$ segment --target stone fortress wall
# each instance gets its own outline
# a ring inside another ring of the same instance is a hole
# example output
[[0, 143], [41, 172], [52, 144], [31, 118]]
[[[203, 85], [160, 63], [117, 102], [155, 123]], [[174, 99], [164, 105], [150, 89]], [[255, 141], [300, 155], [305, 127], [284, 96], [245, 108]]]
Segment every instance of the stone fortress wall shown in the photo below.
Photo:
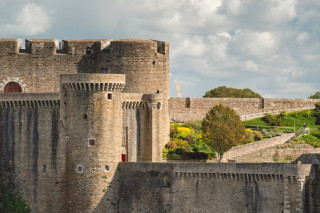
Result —
[[28, 205], [33, 209], [33, 212], [59, 212], [62, 208], [61, 202], [63, 195], [61, 192], [63, 182], [65, 157], [64, 150], [64, 146], [60, 139], [60, 100], [58, 94], [40, 94], [34, 93], [32, 94], [0, 94], [0, 180], [6, 181], [15, 186], [16, 190], [28, 201]]
[[269, 164], [253, 164], [247, 163], [237, 164], [231, 163], [225, 164], [199, 163], [122, 163], [119, 166], [119, 174], [120, 180], [115, 179], [113, 182], [119, 182], [119, 201], [118, 208], [119, 212], [126, 212], [129, 208], [131, 212], [215, 212], [219, 213], [230, 212], [319, 212], [318, 199], [319, 176], [318, 174], [319, 170], [318, 165], [304, 164], [283, 164], [277, 163]]
[[[168, 107], [169, 79], [168, 42], [141, 40], [64, 40], [58, 48], [56, 40], [32, 39], [26, 40], [26, 49], [21, 49], [19, 39], [0, 39], [0, 63], [0, 132], [0, 179], [10, 183], [20, 192], [35, 212], [61, 212], [68, 208], [72, 212], [75, 208], [89, 212], [95, 207], [107, 189], [109, 194], [108, 183], [113, 177], [118, 162], [125, 158], [129, 161], [162, 161], [162, 149], [168, 140], [169, 118]], [[16, 82], [22, 89], [22, 94], [2, 93], [9, 82]], [[111, 199], [99, 208], [112, 208]], [[88, 144], [93, 140], [94, 146]]]
[[[259, 112], [263, 109], [286, 109], [312, 107], [315, 100], [276, 99], [269, 102], [264, 99], [214, 99], [192, 98], [169, 98], [169, 57], [168, 42], [139, 40], [63, 40], [59, 46], [55, 40], [33, 39], [26, 40], [26, 48], [22, 50], [18, 39], [0, 39], [0, 180], [6, 181], [24, 196], [34, 212], [70, 212], [74, 211], [93, 212], [103, 212], [106, 208], [110, 212], [126, 212], [129, 208], [136, 212], [146, 209], [162, 212], [157, 207], [173, 212], [183, 212], [189, 208], [188, 203], [194, 204], [194, 212], [201, 204], [203, 209], [212, 209], [212, 203], [223, 210], [231, 211], [239, 207], [255, 210], [269, 205], [276, 210], [285, 209], [301, 209], [303, 205], [313, 201], [309, 196], [306, 202], [301, 188], [309, 186], [297, 181], [300, 184], [286, 185], [288, 180], [299, 180], [300, 166], [247, 165], [181, 164], [140, 164], [135, 162], [162, 162], [162, 149], [169, 139], [169, 119], [184, 120], [199, 119], [215, 104], [222, 103], [236, 109], [240, 115], [255, 112]], [[227, 190], [226, 195], [233, 195], [238, 199], [229, 201], [236, 203], [229, 208], [222, 196], [209, 197], [209, 194]], [[23, 94], [3, 93], [9, 82], [16, 82], [22, 89]], [[309, 170], [301, 174], [302, 180], [312, 169], [308, 165], [300, 167]], [[124, 156], [130, 163], [118, 164]], [[279, 208], [279, 202], [272, 198], [271, 194], [283, 201]], [[273, 180], [266, 183], [256, 183], [263, 180]], [[311, 182], [317, 187], [318, 182]], [[142, 197], [147, 201], [141, 203]], [[210, 179], [203, 181], [204, 176]]]

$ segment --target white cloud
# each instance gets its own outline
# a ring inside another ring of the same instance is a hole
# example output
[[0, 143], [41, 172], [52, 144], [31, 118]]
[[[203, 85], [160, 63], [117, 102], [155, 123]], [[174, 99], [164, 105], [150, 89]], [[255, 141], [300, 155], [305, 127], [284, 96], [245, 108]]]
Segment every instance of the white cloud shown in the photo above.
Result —
[[254, 61], [250, 60], [245, 62], [245, 66], [246, 70], [251, 71], [259, 71], [259, 67], [258, 66]]
[[243, 39], [245, 39], [245, 43], [243, 49], [244, 52], [248, 51], [253, 57], [267, 57], [273, 55], [277, 49], [277, 41], [274, 35], [270, 32], [243, 32], [245, 33], [241, 33], [240, 37], [247, 37]]
[[306, 32], [302, 32], [298, 34], [297, 39], [298, 42], [303, 42], [308, 39], [309, 39], [309, 34]]
[[41, 7], [31, 3], [24, 5], [22, 9], [19, 13], [14, 22], [15, 23], [9, 23], [5, 25], [2, 31], [7, 33], [9, 34], [18, 35], [16, 34], [34, 35], [44, 33], [46, 30], [50, 28], [50, 24], [51, 20], [47, 12], [42, 8]]
[[[248, 87], [266, 96], [281, 97], [308, 97], [310, 93], [320, 89], [320, 76], [318, 72], [320, 64], [320, 2], [313, 0], [213, 0], [182, 0], [178, 1], [166, 0], [159, 1], [141, 0], [97, 0], [93, 1], [81, 0], [45, 0], [0, 0], [0, 33], [2, 37], [16, 36], [22, 38], [32, 35], [33, 37], [66, 38], [140, 38], [165, 40], [170, 42], [170, 69], [174, 80], [181, 81], [181, 88], [185, 96], [202, 96], [205, 91], [221, 85], [242, 88]], [[175, 95], [175, 89], [171, 87], [172, 95]]]

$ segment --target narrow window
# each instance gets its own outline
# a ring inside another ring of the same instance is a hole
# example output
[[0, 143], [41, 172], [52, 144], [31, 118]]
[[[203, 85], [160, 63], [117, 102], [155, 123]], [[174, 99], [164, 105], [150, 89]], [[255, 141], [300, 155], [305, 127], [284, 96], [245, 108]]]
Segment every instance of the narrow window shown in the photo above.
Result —
[[84, 168], [83, 165], [77, 165], [75, 171], [78, 173], [83, 173]]
[[107, 94], [107, 99], [110, 100], [112, 100], [112, 94], [110, 93]]
[[126, 127], [125, 130], [125, 139], [122, 145], [122, 147], [126, 147], [126, 146], [128, 143], [129, 134], [128, 136], [129, 132], [128, 127]]
[[88, 140], [88, 146], [91, 147], [95, 146], [95, 140], [90, 138]]
[[103, 167], [103, 171], [106, 172], [110, 172], [110, 169], [108, 165], [106, 165]]
[[42, 165], [40, 168], [40, 172], [41, 172], [45, 173], [47, 170], [47, 169], [46, 165]]
[[91, 54], [91, 47], [86, 47], [86, 54]]
[[87, 120], [87, 115], [88, 114], [84, 113], [83, 118], [85, 120]]

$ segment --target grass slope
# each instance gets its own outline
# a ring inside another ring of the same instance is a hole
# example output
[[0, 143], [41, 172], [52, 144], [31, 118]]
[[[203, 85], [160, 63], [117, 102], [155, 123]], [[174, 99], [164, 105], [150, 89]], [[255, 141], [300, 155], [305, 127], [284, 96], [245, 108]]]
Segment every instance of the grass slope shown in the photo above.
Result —
[[[288, 126], [293, 127], [294, 125], [298, 128], [302, 127], [305, 122], [307, 126], [307, 127], [314, 128], [319, 128], [319, 126], [315, 124], [316, 119], [315, 115], [314, 117], [315, 111], [313, 110], [302, 110], [304, 111], [300, 111], [289, 113], [288, 113], [284, 121], [284, 125], [282, 126]], [[264, 122], [264, 118], [258, 118], [256, 119], [249, 120], [242, 122], [246, 125], [264, 125], [268, 126], [268, 124]]]

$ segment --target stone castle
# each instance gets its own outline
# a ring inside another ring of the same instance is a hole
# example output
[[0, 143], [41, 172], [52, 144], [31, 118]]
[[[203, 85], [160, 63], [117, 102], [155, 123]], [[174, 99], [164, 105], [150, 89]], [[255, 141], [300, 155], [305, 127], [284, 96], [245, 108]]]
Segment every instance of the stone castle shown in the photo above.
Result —
[[234, 108], [238, 114], [244, 117], [279, 110], [293, 110], [313, 108], [316, 100], [298, 99], [245, 99], [223, 98], [169, 98], [169, 42], [148, 40], [64, 40], [60, 43], [52, 39], [27, 39], [23, 50], [19, 39], [0, 39], [0, 179], [7, 182], [15, 190], [21, 193], [34, 212], [238, 212], [239, 208], [243, 212], [318, 212], [320, 208], [317, 202], [319, 192], [318, 173], [319, 168], [310, 164], [297, 165], [275, 164], [241, 164], [154, 163], [162, 161], [162, 149], [169, 140], [169, 120], [182, 122], [195, 119], [201, 119], [213, 105], [221, 103]]

